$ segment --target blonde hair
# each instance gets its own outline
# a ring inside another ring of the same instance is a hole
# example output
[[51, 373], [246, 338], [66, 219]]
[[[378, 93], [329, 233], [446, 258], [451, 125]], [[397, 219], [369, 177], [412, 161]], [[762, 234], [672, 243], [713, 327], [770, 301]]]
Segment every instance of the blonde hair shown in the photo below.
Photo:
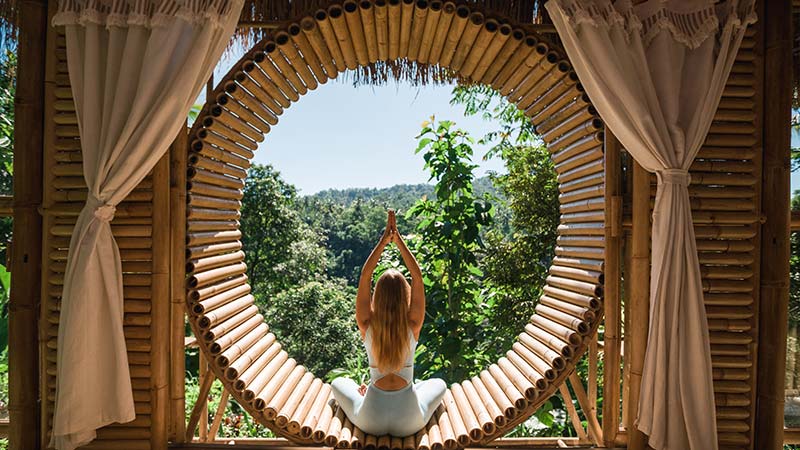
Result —
[[376, 359], [377, 368], [384, 373], [394, 372], [402, 368], [410, 348], [408, 315], [410, 300], [410, 286], [402, 273], [394, 269], [389, 269], [381, 275], [376, 284], [372, 299], [372, 316], [370, 322], [372, 333], [372, 352]]

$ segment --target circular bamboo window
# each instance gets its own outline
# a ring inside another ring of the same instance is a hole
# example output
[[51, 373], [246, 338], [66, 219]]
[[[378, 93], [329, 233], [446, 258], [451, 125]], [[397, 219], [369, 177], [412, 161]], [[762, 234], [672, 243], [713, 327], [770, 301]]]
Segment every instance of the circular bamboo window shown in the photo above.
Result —
[[[604, 191], [603, 126], [561, 50], [537, 34], [469, 6], [434, 0], [351, 0], [333, 4], [272, 33], [237, 62], [215, 90], [192, 129], [188, 163], [187, 226], [187, 310], [194, 333], [215, 374], [235, 399], [263, 424], [279, 435], [299, 443], [346, 447], [373, 447], [407, 449], [447, 449], [492, 441], [528, 418], [559, 386], [574, 368], [601, 320], [604, 249]], [[555, 259], [535, 314], [505, 356], [472, 379], [453, 384], [425, 430], [403, 439], [365, 435], [347, 421], [332, 399], [330, 387], [292, 359], [271, 334], [250, 293], [238, 222], [245, 176], [254, 151], [284, 110], [310, 90], [349, 69], [372, 68], [403, 57], [424, 70], [449, 70], [462, 80], [491, 85], [527, 114], [549, 148], [558, 175], [561, 215]]]

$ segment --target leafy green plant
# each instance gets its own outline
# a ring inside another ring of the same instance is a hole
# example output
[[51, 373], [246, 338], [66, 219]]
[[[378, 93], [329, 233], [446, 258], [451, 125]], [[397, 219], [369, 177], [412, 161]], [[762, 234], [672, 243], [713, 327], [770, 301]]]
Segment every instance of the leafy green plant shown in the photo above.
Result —
[[471, 162], [473, 151], [470, 145], [474, 142], [463, 130], [455, 129], [450, 121], [425, 123], [419, 137], [417, 152], [422, 152], [426, 168], [436, 183], [434, 187], [435, 198], [422, 198], [408, 212], [405, 217], [415, 217], [420, 220], [410, 244], [420, 263], [425, 282], [428, 326], [423, 327], [416, 361], [424, 377], [441, 376], [449, 380], [460, 379], [472, 373], [492, 357], [483, 351], [486, 319], [492, 307], [491, 302], [485, 302], [480, 281], [483, 275], [478, 264], [477, 254], [482, 245], [481, 230], [492, 222], [492, 206], [488, 199], [476, 197], [473, 189], [474, 171], [477, 166]]
[[356, 372], [359, 365], [358, 361], [352, 359], [358, 354], [363, 353], [354, 317], [354, 305], [355, 291], [340, 281], [326, 280], [325, 282], [313, 281], [298, 287], [281, 292], [262, 307], [273, 331], [286, 349], [297, 361], [319, 376], [324, 376], [334, 369], [350, 368], [349, 373]]
[[14, 100], [16, 89], [17, 55], [6, 48], [1, 50], [0, 59], [0, 194], [7, 195], [11, 194], [13, 189], [13, 159], [14, 137]]
[[[222, 439], [227, 438], [255, 437], [266, 438], [276, 437], [272, 431], [256, 422], [238, 403], [231, 399], [228, 403], [223, 414], [217, 436]], [[197, 402], [200, 388], [198, 378], [187, 373], [185, 384], [185, 411], [187, 423], [191, 413], [192, 409]], [[223, 386], [217, 379], [213, 384], [208, 396], [208, 424], [212, 423], [221, 398]]]

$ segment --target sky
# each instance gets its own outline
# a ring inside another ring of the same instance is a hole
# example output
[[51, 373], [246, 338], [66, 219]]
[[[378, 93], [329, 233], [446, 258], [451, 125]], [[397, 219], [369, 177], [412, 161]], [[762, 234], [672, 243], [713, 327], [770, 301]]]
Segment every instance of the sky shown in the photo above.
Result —
[[[428, 177], [421, 154], [415, 154], [417, 143], [416, 137], [422, 128], [422, 123], [434, 115], [437, 120], [450, 120], [477, 139], [493, 129], [493, 123], [478, 116], [464, 117], [464, 108], [449, 105], [453, 86], [412, 86], [407, 83], [391, 81], [384, 86], [365, 86], [354, 87], [340, 75], [339, 79], [331, 80], [303, 96], [284, 111], [257, 151], [253, 162], [260, 164], [272, 164], [286, 181], [297, 186], [303, 196], [332, 188], [339, 189], [351, 187], [387, 187], [397, 184], [428, 183]], [[490, 171], [504, 172], [503, 162], [497, 158], [489, 161], [482, 161], [488, 147], [475, 144], [473, 162], [480, 165], [475, 174], [481, 176]], [[225, 56], [215, 72], [215, 79], [220, 80], [243, 52], [234, 51]]]

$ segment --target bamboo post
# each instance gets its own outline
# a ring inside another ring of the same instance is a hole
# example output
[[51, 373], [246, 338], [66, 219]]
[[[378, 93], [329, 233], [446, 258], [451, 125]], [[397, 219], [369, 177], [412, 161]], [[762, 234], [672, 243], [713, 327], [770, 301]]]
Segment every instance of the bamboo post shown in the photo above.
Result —
[[[39, 396], [38, 307], [41, 301], [42, 259], [42, 218], [37, 209], [42, 202], [43, 190], [42, 182], [44, 141], [45, 63], [46, 38], [48, 43], [54, 38], [48, 27], [48, 10], [46, 2], [39, 0], [19, 1], [18, 72], [15, 105], [14, 187], [13, 246], [10, 269], [13, 277], [9, 301], [8, 325], [9, 339], [8, 351], [9, 367], [10, 426], [8, 435], [11, 449], [39, 449]], [[48, 81], [48, 91], [53, 83]]]
[[766, 220], [761, 226], [761, 280], [759, 288], [757, 391], [755, 415], [755, 448], [767, 450], [781, 449], [783, 445], [784, 385], [785, 360], [789, 291], [790, 223], [790, 171], [789, 160], [792, 75], [785, 66], [792, 57], [792, 6], [787, 2], [765, 2], [757, 4], [763, 9], [759, 16], [765, 18], [756, 25], [764, 32], [764, 69], [763, 104], [763, 170], [761, 186], [761, 214]]
[[620, 320], [620, 285], [621, 275], [620, 270], [622, 239], [622, 204], [620, 176], [620, 144], [610, 130], [605, 129], [605, 187], [604, 198], [606, 206], [605, 225], [605, 238], [604, 309], [604, 348], [603, 443], [607, 447], [613, 447], [616, 435], [619, 431], [620, 403], [620, 335], [621, 331]]
[[[201, 350], [198, 355], [199, 363], [200, 390], [198, 396], [196, 404], [193, 408], [189, 423], [187, 427], [187, 433], [191, 432], [193, 434], [195, 428], [199, 423], [199, 431], [198, 435], [201, 442], [206, 441], [208, 432], [208, 397], [210, 390], [215, 378], [213, 374], [209, 369], [209, 364]], [[191, 425], [196, 411], [200, 413], [195, 426]]]
[[629, 273], [631, 278], [631, 289], [629, 295], [631, 328], [626, 331], [626, 339], [631, 351], [627, 356], [630, 367], [630, 388], [627, 423], [628, 427], [628, 449], [633, 450], [642, 450], [647, 447], [646, 436], [635, 428], [635, 420], [638, 414], [638, 406], [649, 324], [650, 245], [650, 174], [634, 160], [633, 165], [632, 232], [632, 255]]
[[168, 343], [171, 337], [170, 328], [170, 264], [171, 258], [170, 247], [171, 231], [167, 228], [170, 218], [170, 167], [170, 156], [167, 152], [153, 169], [153, 208], [152, 219], [154, 224], [162, 224], [152, 228], [152, 275], [151, 320], [150, 324], [151, 340], [150, 366], [151, 370], [150, 388], [152, 409], [151, 416], [151, 445], [155, 448], [165, 448], [167, 444], [170, 401], [169, 380], [170, 356]]
[[170, 149], [170, 226], [171, 272], [170, 351], [170, 395], [171, 399], [170, 416], [170, 437], [173, 442], [183, 442], [185, 435], [185, 311], [185, 245], [186, 223], [186, 186], [188, 138], [188, 131], [184, 126]]

